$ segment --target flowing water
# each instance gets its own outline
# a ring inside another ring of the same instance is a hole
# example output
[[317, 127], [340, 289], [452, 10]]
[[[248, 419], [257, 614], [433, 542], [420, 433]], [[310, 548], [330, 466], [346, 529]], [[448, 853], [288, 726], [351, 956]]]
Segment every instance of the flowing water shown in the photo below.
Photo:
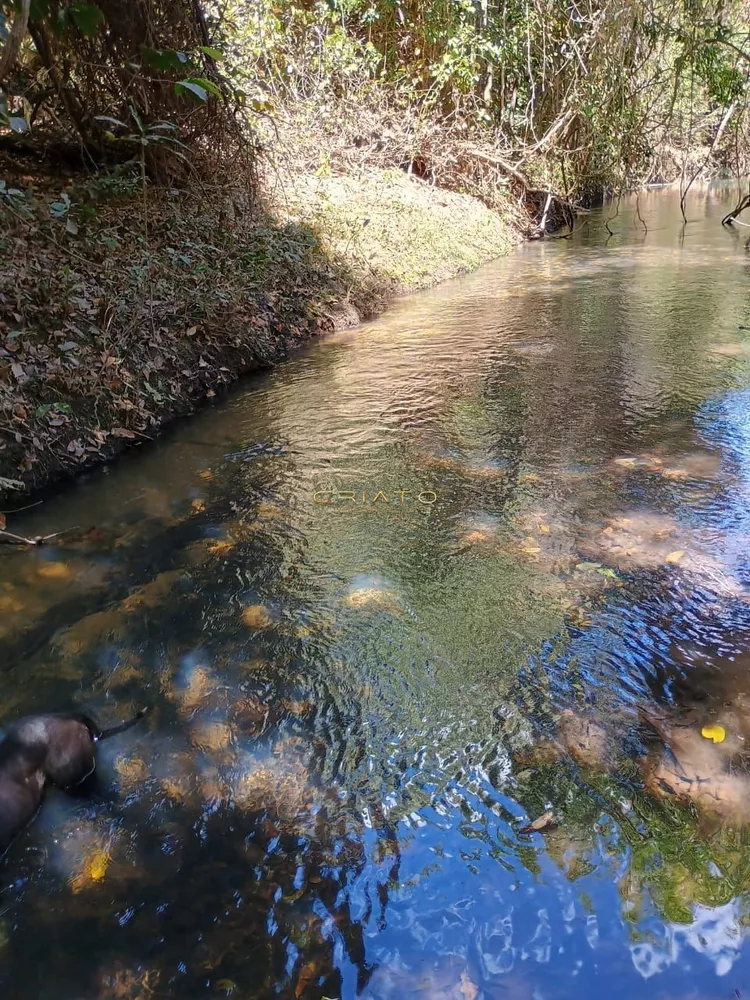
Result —
[[[43, 548], [3, 548], [0, 568], [1, 718], [77, 706], [109, 725], [149, 702], [153, 710], [139, 726], [100, 745], [100, 795], [52, 794], [0, 867], [0, 989], [3, 997], [39, 1000], [175, 997], [555, 1000], [559, 998], [729, 998], [750, 996], [750, 856], [743, 742], [750, 723], [750, 259], [738, 235], [719, 226], [733, 193], [717, 188], [693, 193], [685, 228], [672, 193], [640, 196], [646, 232], [628, 201], [608, 227], [597, 212], [573, 238], [531, 245], [471, 276], [398, 303], [383, 319], [356, 332], [322, 340], [144, 449], [11, 520], [8, 527], [27, 535], [63, 532]], [[708, 724], [723, 726], [723, 743], [699, 735]]]

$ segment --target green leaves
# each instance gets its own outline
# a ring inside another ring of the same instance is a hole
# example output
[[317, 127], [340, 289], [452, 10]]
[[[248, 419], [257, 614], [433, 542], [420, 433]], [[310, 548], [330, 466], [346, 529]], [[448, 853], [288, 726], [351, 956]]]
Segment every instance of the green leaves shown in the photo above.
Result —
[[206, 89], [194, 81], [184, 80], [176, 83], [174, 88], [176, 95], [181, 96], [186, 92], [190, 92], [202, 102], [206, 102], [208, 98], [208, 93]]
[[186, 92], [188, 92], [201, 101], [205, 103], [208, 99], [209, 94], [214, 96], [221, 97], [221, 90], [214, 82], [204, 77], [180, 80], [175, 85], [175, 92], [178, 96]]
[[71, 206], [71, 200], [69, 196], [66, 192], [63, 192], [59, 201], [52, 202], [49, 207], [50, 215], [54, 218], [64, 218], [70, 210]]
[[141, 46], [140, 50], [142, 58], [147, 65], [162, 72], [175, 71], [180, 71], [184, 72], [191, 62], [190, 58], [185, 52], [172, 49], [159, 49]]
[[121, 120], [110, 116], [102, 115], [95, 116], [95, 120], [101, 122], [111, 124], [117, 127], [127, 128], [127, 124]]
[[87, 38], [93, 38], [96, 34], [99, 28], [105, 22], [105, 17], [101, 9], [94, 4], [81, 2], [79, 0], [67, 9], [73, 22], [80, 32]]
[[[146, 65], [161, 72], [177, 71], [183, 73], [187, 71], [199, 72], [201, 67], [201, 60], [198, 54], [191, 54], [184, 51], [172, 49], [159, 49], [142, 45], [140, 49], [141, 57]], [[221, 50], [211, 46], [201, 46], [197, 51], [215, 61], [221, 60], [223, 56]]]
[[[35, 415], [39, 420], [46, 416], [55, 417], [59, 414], [71, 415], [73, 411], [70, 404], [54, 402], [52, 403], [43, 403], [35, 410]], [[77, 344], [73, 346], [79, 346]]]

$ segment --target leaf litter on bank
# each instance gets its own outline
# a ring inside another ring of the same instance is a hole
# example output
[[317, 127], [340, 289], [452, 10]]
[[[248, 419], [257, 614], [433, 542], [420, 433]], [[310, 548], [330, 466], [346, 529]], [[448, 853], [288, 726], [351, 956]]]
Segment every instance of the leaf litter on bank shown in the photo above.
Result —
[[[248, 212], [242, 194], [228, 185], [209, 205], [204, 192], [149, 189], [149, 243], [144, 243], [140, 193], [97, 201], [95, 214], [79, 224], [75, 241], [65, 237], [63, 221], [49, 216], [48, 196], [60, 201], [60, 177], [41, 165], [30, 179], [24, 166], [24, 190], [32, 191], [29, 218], [7, 213], [0, 215], [0, 257], [8, 262], [0, 271], [0, 492], [38, 486], [112, 457], [124, 448], [153, 437], [164, 423], [190, 410], [243, 373], [273, 363], [317, 333], [373, 315], [396, 293], [458, 274], [511, 249], [518, 237], [511, 224], [475, 199], [420, 185], [398, 171], [373, 170], [359, 176], [296, 184], [293, 196], [263, 212]], [[350, 241], [349, 214], [368, 218], [366, 255]], [[65, 184], [66, 206], [86, 205], [79, 192], [100, 181], [88, 178]], [[0, 165], [7, 174], [19, 173], [19, 165], [0, 156]], [[460, 237], [481, 234], [480, 247]], [[463, 249], [474, 246], [469, 259]]]

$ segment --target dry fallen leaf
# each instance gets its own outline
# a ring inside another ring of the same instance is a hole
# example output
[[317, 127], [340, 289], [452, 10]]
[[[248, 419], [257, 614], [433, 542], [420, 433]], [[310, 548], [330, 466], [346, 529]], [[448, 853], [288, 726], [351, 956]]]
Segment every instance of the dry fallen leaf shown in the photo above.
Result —
[[84, 890], [93, 883], [102, 882], [105, 877], [111, 861], [111, 855], [108, 849], [98, 847], [92, 854], [85, 858], [82, 866], [70, 880], [70, 888], [73, 893], [78, 893]]
[[466, 971], [461, 974], [459, 986], [459, 991], [464, 1000], [476, 1000], [479, 994], [479, 990]]
[[211, 470], [205, 469], [207, 470], [201, 470], [198, 474], [201, 479], [207, 481], [213, 479], [213, 474]]
[[46, 579], [64, 580], [70, 578], [71, 574], [70, 567], [64, 563], [60, 562], [45, 562], [38, 569], [38, 575]]
[[685, 554], [684, 550], [676, 550], [671, 552], [666, 556], [665, 561], [670, 564], [678, 564]]
[[388, 590], [377, 587], [360, 587], [349, 592], [345, 598], [345, 603], [351, 607], [360, 608], [371, 606], [378, 609], [395, 613], [401, 613], [401, 607], [397, 596]]
[[530, 823], [520, 829], [519, 833], [541, 832], [550, 828], [555, 825], [555, 819], [552, 811], [548, 810]]
[[262, 501], [256, 508], [256, 513], [259, 518], [271, 519], [272, 520], [282, 518], [284, 514], [283, 510], [276, 505]]
[[528, 536], [521, 547], [521, 553], [528, 555], [538, 555], [541, 551], [541, 547], [537, 544], [537, 540], [530, 536]]
[[242, 616], [244, 623], [250, 627], [258, 629], [266, 628], [272, 624], [272, 619], [266, 608], [262, 605], [258, 604], [247, 607], [243, 609]]
[[100, 881], [104, 879], [110, 860], [108, 853], [102, 850], [97, 852], [93, 857], [89, 866], [89, 875], [93, 881]]
[[196, 512], [201, 512], [205, 511], [206, 507], [205, 501], [198, 499], [194, 499], [191, 504], [192, 509]]
[[476, 530], [469, 532], [459, 540], [465, 544], [471, 544], [480, 543], [486, 540], [489, 536], [488, 532], [481, 530]]
[[208, 552], [214, 555], [224, 555], [233, 549], [234, 543], [225, 539], [218, 539], [208, 543], [207, 548]]
[[545, 523], [539, 523], [539, 529], [540, 533], [545, 534], [550, 534], [550, 526]]

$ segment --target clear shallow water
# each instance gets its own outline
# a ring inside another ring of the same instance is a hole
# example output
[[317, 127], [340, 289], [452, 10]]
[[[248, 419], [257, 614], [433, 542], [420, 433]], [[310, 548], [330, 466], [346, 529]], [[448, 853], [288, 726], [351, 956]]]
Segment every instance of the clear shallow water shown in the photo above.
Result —
[[[750, 261], [738, 237], [721, 229], [724, 193], [695, 192], [684, 232], [672, 194], [641, 196], [648, 234], [633, 223], [633, 203], [623, 203], [609, 238], [598, 215], [574, 238], [530, 246], [474, 275], [404, 302], [371, 327], [320, 342], [182, 426], [158, 444], [10, 521], [10, 529], [31, 535], [73, 529], [42, 550], [3, 550], [0, 570], [1, 716], [80, 706], [108, 725], [147, 700], [155, 706], [146, 723], [100, 747], [103, 801], [53, 795], [0, 869], [0, 980], [3, 996], [63, 1000], [115, 997], [473, 998], [727, 998], [750, 995], [750, 855], [745, 828], [655, 786], [642, 762], [645, 750], [671, 761], [665, 745], [644, 747], [643, 712], [695, 729], [720, 718], [739, 741], [750, 696], [748, 540], [750, 536]], [[583, 755], [571, 756], [559, 734], [570, 709], [605, 736]], [[549, 808], [556, 824], [542, 833], [520, 830]], [[730, 762], [743, 800], [744, 752], [742, 745]]]

